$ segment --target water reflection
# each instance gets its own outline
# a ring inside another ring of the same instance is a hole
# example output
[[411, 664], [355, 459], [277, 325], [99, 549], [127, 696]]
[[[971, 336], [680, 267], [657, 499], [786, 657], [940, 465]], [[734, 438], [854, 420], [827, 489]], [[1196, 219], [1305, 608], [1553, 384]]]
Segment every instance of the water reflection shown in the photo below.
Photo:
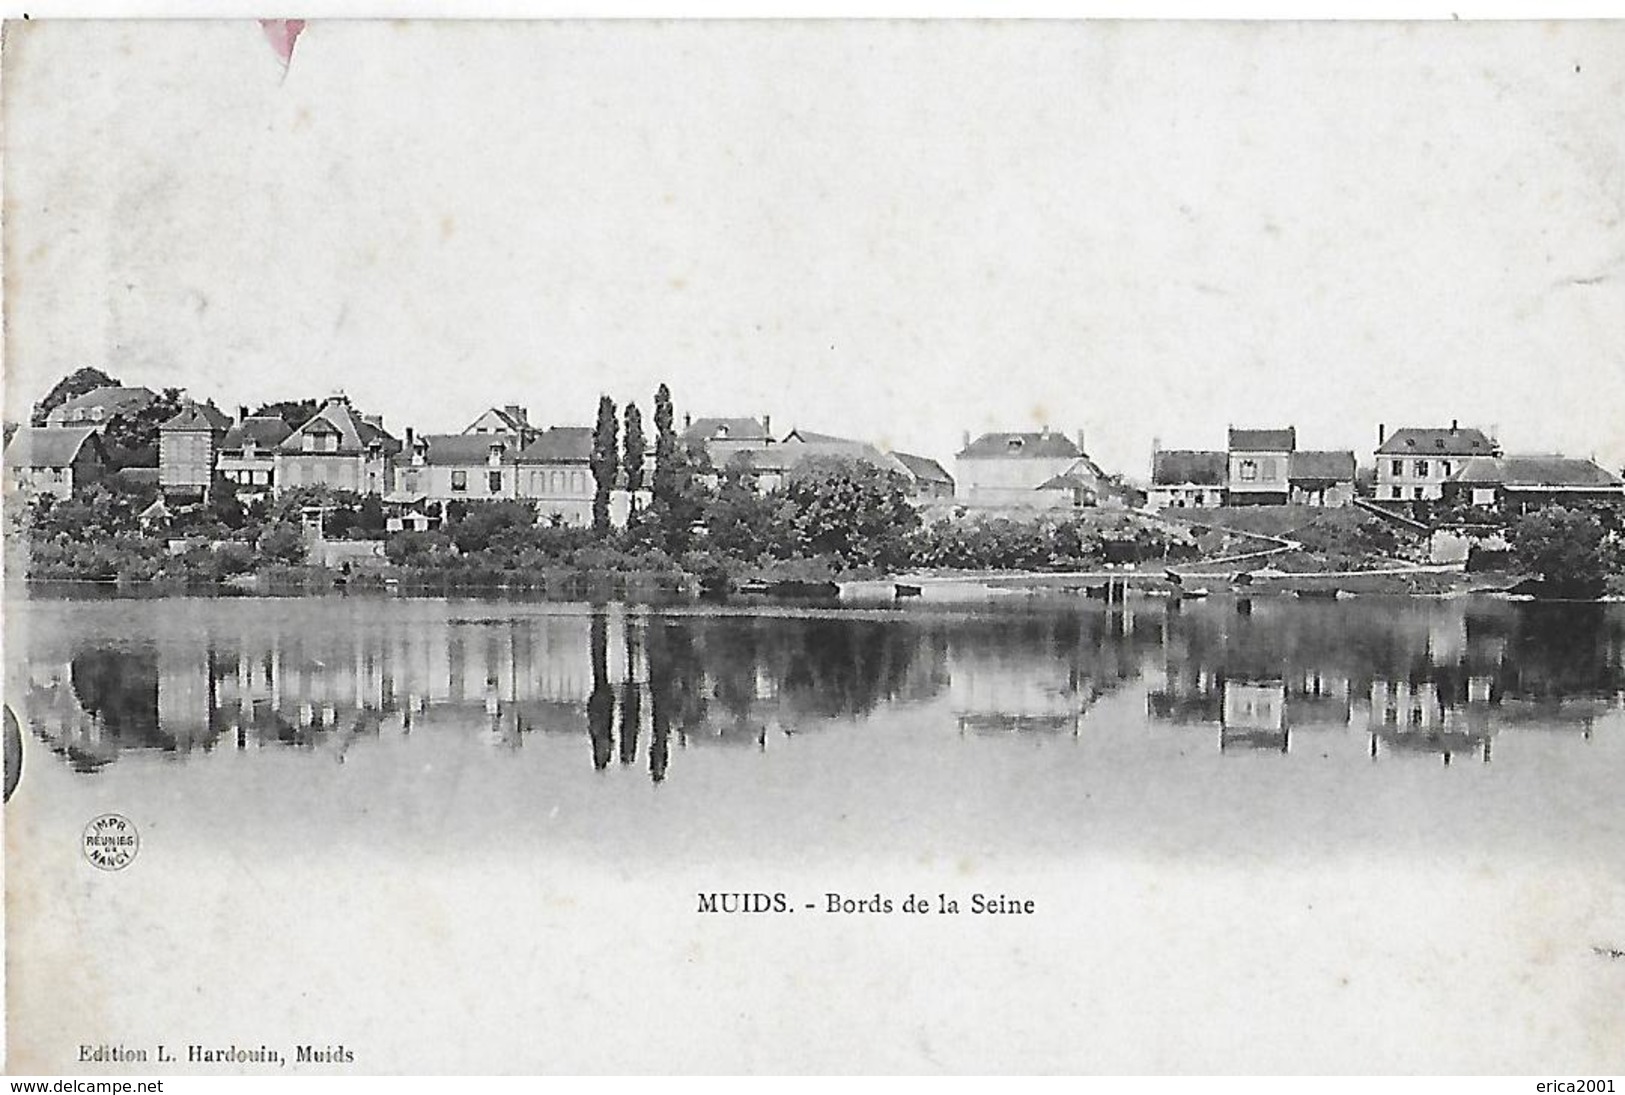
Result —
[[1620, 612], [1600, 606], [1538, 605], [1488, 601], [1471, 605], [1374, 600], [1333, 605], [1254, 601], [1246, 613], [1182, 616], [1166, 633], [1161, 684], [1147, 690], [1147, 711], [1155, 721], [1214, 728], [1220, 750], [1233, 744], [1290, 751], [1294, 731], [1364, 729], [1372, 758], [1418, 754], [1443, 758], [1471, 755], [1488, 762], [1495, 734], [1509, 730], [1565, 731], [1588, 739], [1597, 716], [1622, 704], [1624, 636]]
[[537, 734], [583, 739], [582, 760], [598, 771], [645, 762], [650, 780], [661, 783], [684, 748], [732, 747], [761, 752], [792, 738], [914, 707], [956, 737], [1088, 734], [1105, 700], [1129, 689], [1156, 733], [1205, 736], [1223, 754], [1295, 753], [1301, 744], [1357, 737], [1369, 758], [1490, 759], [1497, 734], [1562, 734], [1588, 741], [1599, 717], [1625, 699], [1625, 613], [1615, 607], [1375, 600], [1313, 604], [1258, 597], [1244, 614], [1222, 600], [1174, 609], [1160, 602], [955, 614], [702, 615], [602, 605], [568, 614], [394, 619], [385, 605], [366, 623], [314, 612], [298, 625], [260, 621], [249, 606], [222, 606], [203, 627], [177, 637], [129, 639], [60, 612], [26, 636], [29, 654], [8, 689], [28, 729], [81, 772], [93, 772], [128, 753], [205, 754], [218, 749], [281, 746], [344, 761], [350, 751], [396, 735], [457, 733], [512, 750]]

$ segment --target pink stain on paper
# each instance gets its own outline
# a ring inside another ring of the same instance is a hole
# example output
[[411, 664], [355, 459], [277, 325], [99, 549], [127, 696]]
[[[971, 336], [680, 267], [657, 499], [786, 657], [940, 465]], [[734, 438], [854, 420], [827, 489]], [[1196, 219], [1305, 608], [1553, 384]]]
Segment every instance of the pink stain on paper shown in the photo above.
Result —
[[297, 38], [306, 26], [306, 20], [260, 20], [261, 27], [276, 54], [282, 63], [285, 75], [292, 58]]

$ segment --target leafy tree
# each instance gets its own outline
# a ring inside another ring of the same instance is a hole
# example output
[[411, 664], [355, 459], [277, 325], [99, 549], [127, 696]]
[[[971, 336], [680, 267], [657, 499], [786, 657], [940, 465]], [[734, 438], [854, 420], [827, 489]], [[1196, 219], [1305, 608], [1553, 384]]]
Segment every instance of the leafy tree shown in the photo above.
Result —
[[316, 414], [323, 401], [309, 398], [297, 400], [285, 400], [261, 404], [253, 413], [257, 417], [281, 417], [290, 428], [296, 430]]
[[248, 522], [248, 516], [238, 495], [238, 486], [236, 482], [217, 473], [209, 494], [209, 507], [213, 518], [226, 528], [234, 530], [241, 530]]
[[404, 566], [415, 566], [428, 568], [445, 566], [457, 557], [457, 553], [448, 536], [439, 531], [412, 532], [408, 531], [392, 537], [386, 542], [386, 555], [392, 563]]
[[1558, 506], [1548, 506], [1524, 514], [1510, 526], [1508, 538], [1513, 560], [1520, 568], [1539, 576], [1554, 595], [1571, 597], [1595, 597], [1606, 587], [1610, 549], [1602, 523], [1592, 513]]
[[179, 412], [185, 400], [184, 390], [171, 387], [163, 390], [156, 399], [143, 408], [116, 414], [109, 419], [102, 433], [102, 441], [111, 467], [118, 469], [129, 467], [156, 467], [158, 463], [160, 426]]
[[306, 560], [307, 550], [302, 528], [298, 523], [283, 520], [274, 523], [261, 533], [257, 545], [257, 549], [261, 557], [268, 561], [292, 564], [302, 563]]
[[356, 527], [367, 537], [383, 536], [387, 526], [386, 518], [381, 498], [375, 494], [367, 494], [361, 500], [358, 511]]
[[600, 398], [596, 425], [594, 430], [590, 466], [595, 482], [595, 490], [592, 512], [593, 529], [602, 533], [610, 528], [610, 499], [617, 473], [617, 422], [614, 402], [606, 395]]
[[42, 399], [34, 405], [30, 421], [33, 426], [44, 426], [50, 412], [72, 399], [104, 386], [121, 386], [123, 382], [95, 367], [82, 367], [58, 381]]
[[513, 553], [523, 545], [535, 523], [535, 514], [529, 502], [515, 500], [499, 500], [482, 502], [469, 502], [458, 520], [445, 522], [444, 530], [457, 549], [464, 554], [492, 551]]
[[781, 518], [781, 498], [776, 495], [764, 496], [757, 490], [757, 479], [746, 456], [740, 453], [724, 468], [716, 496], [706, 508], [704, 517], [709, 547], [743, 561], [754, 561], [780, 547], [777, 531]]
[[831, 555], [847, 566], [898, 567], [908, 563], [908, 536], [919, 524], [918, 514], [909, 501], [910, 486], [901, 475], [860, 460], [845, 458], [816, 458], [802, 462], [791, 473], [784, 489], [792, 550], [801, 555]]
[[630, 402], [625, 406], [623, 441], [623, 465], [626, 489], [634, 495], [643, 488], [645, 456], [647, 449], [640, 410], [635, 403]]

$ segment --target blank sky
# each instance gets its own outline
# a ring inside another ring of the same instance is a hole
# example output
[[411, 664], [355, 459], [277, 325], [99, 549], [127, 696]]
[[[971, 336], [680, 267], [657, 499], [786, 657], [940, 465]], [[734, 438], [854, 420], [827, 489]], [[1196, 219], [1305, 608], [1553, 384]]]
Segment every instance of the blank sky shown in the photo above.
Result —
[[8, 25], [5, 62], [7, 417], [16, 418], [64, 372], [91, 363], [139, 384], [183, 386], [226, 405], [345, 390], [394, 429], [456, 430], [491, 403], [524, 402], [541, 422], [589, 424], [599, 392], [643, 402], [667, 380], [681, 413], [771, 414], [776, 432], [798, 425], [948, 458], [966, 429], [1083, 429], [1105, 465], [1144, 477], [1151, 447], [1223, 447], [1225, 425], [1296, 425], [1303, 447], [1354, 448], [1368, 461], [1378, 423], [1497, 425], [1508, 448], [1625, 459], [1625, 24], [746, 23], [311, 23], [286, 74], [252, 21]]

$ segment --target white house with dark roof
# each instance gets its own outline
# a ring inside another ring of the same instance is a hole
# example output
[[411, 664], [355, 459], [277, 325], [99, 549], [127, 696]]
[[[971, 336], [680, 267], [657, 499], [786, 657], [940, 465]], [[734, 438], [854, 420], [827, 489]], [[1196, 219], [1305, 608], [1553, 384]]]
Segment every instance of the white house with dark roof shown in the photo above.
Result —
[[1159, 448], [1153, 452], [1150, 488], [1148, 492], [1147, 506], [1154, 510], [1174, 508], [1213, 508], [1224, 505], [1229, 463], [1227, 453], [1220, 451], [1185, 450], [1163, 450]]
[[955, 480], [938, 461], [922, 456], [901, 452], [893, 452], [889, 455], [902, 466], [910, 478], [913, 498], [918, 503], [951, 500], [954, 494]]
[[1500, 457], [1500, 446], [1478, 429], [1460, 427], [1459, 422], [1453, 420], [1448, 428], [1402, 428], [1387, 436], [1385, 427], [1379, 426], [1379, 443], [1375, 451], [1376, 468], [1375, 501], [1382, 503], [1410, 503], [1439, 500], [1443, 495], [1444, 483], [1458, 473], [1469, 459], [1480, 457]]
[[294, 432], [284, 419], [276, 415], [249, 416], [244, 408], [240, 408], [237, 421], [225, 433], [219, 444], [217, 469], [222, 476], [237, 484], [239, 495], [252, 497], [272, 491], [274, 487], [276, 449]]
[[394, 465], [392, 488], [384, 497], [391, 503], [414, 505], [460, 501], [486, 501], [518, 498], [518, 456], [521, 449], [516, 435], [504, 433], [470, 433], [446, 435], [416, 435], [407, 430], [405, 449]]
[[23, 426], [18, 428], [5, 448], [3, 456], [6, 492], [29, 498], [45, 495], [64, 500], [102, 477], [106, 471], [106, 462], [96, 427], [41, 427]]
[[1296, 449], [1296, 427], [1253, 429], [1228, 428], [1226, 497], [1230, 505], [1285, 504], [1290, 500], [1291, 457]]
[[274, 491], [279, 494], [301, 487], [322, 486], [365, 494], [381, 495], [389, 488], [389, 470], [392, 459], [401, 449], [401, 443], [385, 431], [380, 417], [359, 414], [344, 394], [329, 397], [313, 416], [278, 444], [274, 467]]
[[1442, 496], [1447, 500], [1458, 500], [1486, 508], [1498, 508], [1507, 513], [1519, 513], [1548, 504], [1568, 504], [1625, 499], [1625, 480], [1590, 459], [1541, 454], [1516, 454], [1496, 457], [1468, 457], [1442, 486]]
[[105, 385], [68, 400], [47, 413], [47, 426], [100, 426], [119, 414], [140, 411], [158, 399], [156, 393], [146, 387], [134, 386]]
[[519, 452], [516, 459], [517, 497], [534, 502], [540, 520], [578, 526], [590, 525], [596, 485], [591, 468], [594, 429], [590, 427], [551, 427]]
[[760, 419], [745, 417], [703, 417], [695, 418], [685, 415], [681, 439], [692, 449], [702, 450], [708, 454], [714, 467], [721, 470], [735, 455], [744, 452], [757, 452], [773, 447], [775, 442], [771, 434], [771, 418], [765, 415]]
[[1047, 506], [1050, 501], [1039, 495], [1038, 488], [1069, 473], [1083, 455], [1080, 435], [1077, 441], [1064, 434], [1046, 429], [1038, 431], [985, 433], [973, 441], [966, 433], [962, 449], [955, 456], [954, 501], [967, 506], [1002, 508], [1037, 508]]
[[521, 405], [510, 404], [499, 407], [492, 407], [483, 412], [461, 432], [468, 435], [500, 435], [512, 438], [520, 449], [530, 443], [540, 431], [530, 423], [527, 409]]
[[174, 415], [159, 425], [159, 486], [164, 493], [205, 497], [214, 481], [220, 444], [231, 425], [231, 419], [211, 403], [188, 402]]
[[1296, 450], [1289, 455], [1289, 500], [1290, 504], [1330, 507], [1350, 505], [1355, 497], [1357, 466], [1354, 451]]

